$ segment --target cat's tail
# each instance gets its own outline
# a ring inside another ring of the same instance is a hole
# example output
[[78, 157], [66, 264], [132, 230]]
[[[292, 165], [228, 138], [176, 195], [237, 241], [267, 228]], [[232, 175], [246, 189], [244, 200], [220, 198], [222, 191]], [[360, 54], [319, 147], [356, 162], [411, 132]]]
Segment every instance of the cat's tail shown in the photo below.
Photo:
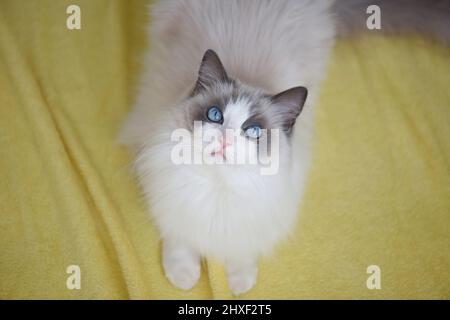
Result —
[[[450, 0], [345, 0], [339, 0], [334, 3], [334, 12], [336, 16], [337, 32], [340, 37], [351, 37], [359, 34], [365, 31], [371, 31], [367, 25], [368, 19], [372, 19], [369, 24], [373, 23], [373, 18], [369, 18], [379, 8], [380, 16], [380, 25], [381, 29], [372, 31], [390, 35], [403, 34], [416, 34], [450, 45]], [[379, 7], [372, 7], [374, 5]]]

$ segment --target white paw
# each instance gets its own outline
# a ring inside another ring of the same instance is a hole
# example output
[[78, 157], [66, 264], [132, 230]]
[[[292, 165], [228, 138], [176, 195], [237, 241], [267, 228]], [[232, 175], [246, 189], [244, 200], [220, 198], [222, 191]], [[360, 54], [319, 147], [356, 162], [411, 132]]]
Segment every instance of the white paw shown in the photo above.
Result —
[[191, 289], [198, 281], [200, 277], [201, 269], [200, 264], [188, 261], [174, 261], [169, 263], [165, 263], [164, 267], [166, 276], [174, 286], [180, 289], [187, 290]]
[[257, 277], [257, 273], [256, 269], [251, 271], [235, 272], [228, 274], [228, 284], [231, 290], [234, 295], [239, 295], [244, 293], [248, 291], [255, 285]]

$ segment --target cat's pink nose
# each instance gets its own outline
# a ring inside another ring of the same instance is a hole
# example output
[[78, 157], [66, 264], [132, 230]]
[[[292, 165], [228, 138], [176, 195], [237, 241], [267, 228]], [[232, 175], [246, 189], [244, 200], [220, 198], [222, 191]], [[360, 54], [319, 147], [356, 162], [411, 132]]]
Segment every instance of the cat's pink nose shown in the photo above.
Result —
[[225, 148], [232, 145], [233, 143], [233, 138], [231, 137], [225, 137], [225, 140], [222, 139], [224, 138], [220, 138], [220, 142], [222, 149], [226, 149]]
[[212, 152], [211, 153], [212, 156], [221, 156], [224, 158], [226, 158], [225, 153], [225, 149], [233, 144], [233, 139], [231, 138], [225, 138], [225, 141], [221, 136], [219, 139], [220, 146], [219, 150], [216, 150]]

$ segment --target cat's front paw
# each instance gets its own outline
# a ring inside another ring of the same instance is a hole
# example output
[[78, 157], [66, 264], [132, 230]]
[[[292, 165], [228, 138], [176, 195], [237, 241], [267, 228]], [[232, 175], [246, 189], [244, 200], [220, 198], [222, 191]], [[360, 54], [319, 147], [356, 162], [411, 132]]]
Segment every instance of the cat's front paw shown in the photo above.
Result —
[[194, 251], [188, 247], [169, 241], [165, 241], [163, 247], [163, 265], [166, 276], [173, 285], [179, 289], [188, 290], [192, 288], [198, 281], [200, 277], [201, 271], [200, 256]]
[[234, 295], [239, 295], [244, 293], [248, 291], [256, 284], [257, 276], [257, 268], [250, 269], [242, 270], [228, 273], [228, 283], [229, 287]]
[[176, 264], [165, 266], [165, 272], [166, 276], [173, 285], [179, 289], [188, 290], [195, 286], [198, 281], [200, 277], [200, 265], [189, 264], [185, 264], [181, 263], [182, 264]]

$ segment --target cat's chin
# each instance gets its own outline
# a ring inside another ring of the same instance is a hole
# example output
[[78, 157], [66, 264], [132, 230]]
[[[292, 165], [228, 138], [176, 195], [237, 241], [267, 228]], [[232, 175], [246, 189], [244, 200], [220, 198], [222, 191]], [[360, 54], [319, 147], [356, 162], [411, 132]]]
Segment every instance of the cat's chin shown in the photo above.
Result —
[[206, 158], [204, 158], [204, 162], [202, 165], [206, 167], [224, 167], [236, 170], [240, 170], [247, 169], [245, 170], [257, 169], [261, 166], [255, 163], [237, 163], [236, 159], [231, 158], [227, 158], [226, 155], [211, 155]]
[[227, 162], [227, 158], [226, 153], [222, 152], [211, 152], [209, 156], [208, 155], [209, 159], [213, 159], [216, 160], [220, 162]]
[[232, 155], [227, 155], [227, 153], [219, 152], [212, 152], [209, 154], [204, 156], [203, 159], [203, 164], [211, 166], [212, 165], [233, 165], [237, 166], [240, 165], [236, 163], [236, 159], [233, 158]]

